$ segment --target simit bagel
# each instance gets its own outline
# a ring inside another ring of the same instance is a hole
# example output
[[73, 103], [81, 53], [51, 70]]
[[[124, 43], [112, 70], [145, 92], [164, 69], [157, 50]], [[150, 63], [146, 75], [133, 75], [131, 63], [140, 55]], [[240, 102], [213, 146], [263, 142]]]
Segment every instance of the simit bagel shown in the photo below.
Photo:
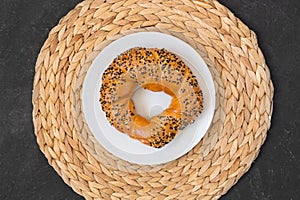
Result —
[[[178, 132], [193, 122], [202, 111], [203, 107], [203, 96], [196, 78], [192, 73], [188, 66], [176, 55], [164, 49], [150, 48], [149, 49], [137, 47], [129, 50], [119, 55], [104, 72], [102, 78], [102, 83], [100, 91], [100, 101], [102, 109], [111, 125], [121, 132], [127, 134], [132, 138], [136, 139], [151, 147], [159, 148], [170, 142]], [[140, 87], [156, 92], [162, 91], [171, 96], [172, 100], [168, 108], [164, 110], [161, 114], [154, 116], [148, 120], [136, 113], [134, 104], [131, 98], [136, 89]]]

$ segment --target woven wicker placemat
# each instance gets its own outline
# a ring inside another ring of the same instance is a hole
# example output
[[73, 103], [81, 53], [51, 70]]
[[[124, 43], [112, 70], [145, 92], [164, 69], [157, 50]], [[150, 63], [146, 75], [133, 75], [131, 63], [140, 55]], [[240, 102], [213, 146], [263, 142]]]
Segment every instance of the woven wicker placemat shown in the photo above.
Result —
[[[68, 185], [87, 199], [155, 199], [216, 199], [227, 192], [250, 167], [266, 137], [270, 122], [272, 111], [273, 88], [269, 72], [262, 54], [258, 46], [255, 34], [226, 8], [216, 1], [208, 0], [199, 1], [183, 0], [162, 1], [156, 0], [117, 0], [97, 1], [88, 0], [79, 4], [62, 19], [57, 26], [52, 29], [37, 59], [33, 95], [33, 120], [38, 143], [49, 162]], [[86, 124], [82, 110], [81, 99], [81, 89], [87, 71], [93, 60], [103, 48], [115, 40], [125, 35], [141, 31], [156, 31], [173, 35], [190, 44], [204, 59], [213, 75], [216, 91], [216, 109], [212, 125], [200, 143], [188, 153], [180, 158], [167, 164], [152, 166], [145, 166], [129, 163], [115, 157], [105, 150], [96, 140]]]

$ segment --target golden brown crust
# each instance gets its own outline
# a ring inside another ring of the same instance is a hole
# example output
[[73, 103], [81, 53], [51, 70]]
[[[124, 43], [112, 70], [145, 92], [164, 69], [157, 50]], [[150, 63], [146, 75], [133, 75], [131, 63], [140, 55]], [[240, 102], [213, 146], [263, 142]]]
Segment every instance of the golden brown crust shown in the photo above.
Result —
[[[192, 73], [188, 66], [176, 55], [166, 50], [154, 48], [149, 49], [137, 47], [129, 50], [119, 55], [105, 71], [102, 78], [102, 83], [100, 91], [100, 102], [108, 120], [116, 129], [148, 145], [159, 148], [170, 142], [180, 130], [184, 129], [188, 125], [192, 123], [201, 112], [203, 108], [203, 97], [196, 78]], [[154, 91], [163, 91], [172, 97], [172, 101], [169, 107], [160, 114], [148, 120], [137, 114], [135, 110], [134, 104], [131, 98], [135, 90], [139, 86]]]

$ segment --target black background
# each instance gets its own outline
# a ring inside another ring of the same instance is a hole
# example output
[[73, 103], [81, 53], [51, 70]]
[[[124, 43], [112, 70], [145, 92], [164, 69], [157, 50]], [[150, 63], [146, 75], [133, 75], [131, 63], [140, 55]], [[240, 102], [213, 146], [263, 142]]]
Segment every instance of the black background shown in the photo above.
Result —
[[[52, 27], [56, 25], [60, 19], [77, 4], [79, 0], [25, 0], [0, 0], [0, 125], [0, 199], [83, 199], [68, 187], [48, 164], [46, 159], [39, 149], [33, 132], [31, 96], [35, 62], [40, 49]], [[300, 97], [299, 93], [300, 61], [300, 31], [299, 27], [300, 21], [300, 0], [219, 0], [225, 5], [239, 18], [257, 33], [259, 43], [271, 72], [273, 82], [275, 87], [274, 110], [271, 129], [269, 130], [267, 139], [258, 158], [253, 164], [249, 172], [241, 178], [239, 182], [221, 199], [266, 200], [272, 199], [279, 200], [295, 200], [300, 199], [300, 130], [299, 109]]]

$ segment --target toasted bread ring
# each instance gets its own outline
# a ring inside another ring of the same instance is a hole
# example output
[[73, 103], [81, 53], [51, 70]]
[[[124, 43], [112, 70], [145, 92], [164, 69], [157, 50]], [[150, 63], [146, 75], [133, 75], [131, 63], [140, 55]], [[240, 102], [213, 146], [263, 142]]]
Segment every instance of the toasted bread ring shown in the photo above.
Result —
[[[188, 66], [176, 55], [164, 49], [153, 48], [149, 49], [137, 47], [129, 50], [119, 55], [105, 71], [102, 77], [102, 83], [100, 91], [100, 101], [102, 109], [111, 125], [121, 132], [127, 134], [132, 138], [140, 141], [155, 148], [159, 148], [170, 142], [180, 130], [184, 129], [187, 125], [191, 124], [202, 111], [203, 107], [203, 96], [196, 78], [192, 73]], [[136, 113], [132, 97], [137, 87], [141, 87], [156, 92], [162, 91], [171, 96], [172, 100], [168, 108], [164, 110], [161, 114], [154, 116], [148, 120]]]

